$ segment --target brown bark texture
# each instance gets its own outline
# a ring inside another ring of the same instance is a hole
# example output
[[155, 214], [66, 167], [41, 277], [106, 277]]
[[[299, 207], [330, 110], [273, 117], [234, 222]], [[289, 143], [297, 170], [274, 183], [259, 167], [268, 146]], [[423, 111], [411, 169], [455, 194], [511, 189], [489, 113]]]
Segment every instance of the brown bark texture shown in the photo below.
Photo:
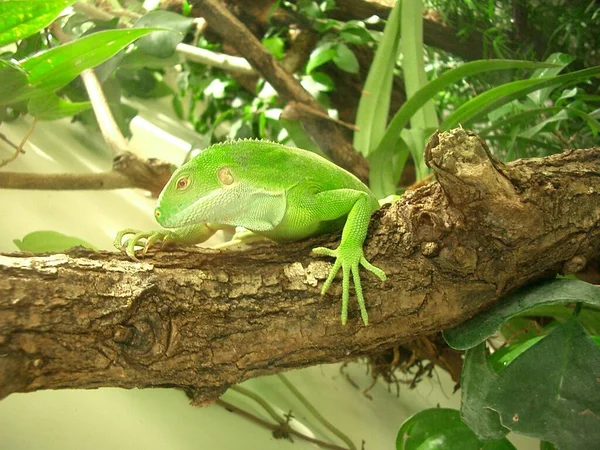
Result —
[[391, 206], [384, 207], [373, 216], [365, 251], [371, 262], [385, 270], [389, 280], [383, 284], [365, 271], [362, 278], [371, 324], [363, 326], [352, 296], [349, 324], [340, 325], [340, 279], [323, 298], [318, 294], [332, 261], [311, 256], [310, 249], [318, 245], [336, 246], [340, 236], [328, 236], [283, 246], [266, 243], [253, 244], [250, 249], [218, 251], [195, 247], [154, 252], [139, 263], [117, 253], [76, 250], [63, 254], [34, 255], [22, 254], [0, 254], [0, 396], [43, 389], [70, 388], [174, 386], [194, 392], [197, 404], [211, 402], [229, 386], [249, 378], [322, 363], [339, 361], [387, 348], [460, 323], [514, 289], [538, 279], [561, 273], [575, 273], [600, 252], [600, 148], [570, 151], [550, 157], [518, 161], [505, 165], [494, 159], [478, 136], [461, 129], [435, 134], [426, 150], [426, 160], [439, 180], [407, 194]]

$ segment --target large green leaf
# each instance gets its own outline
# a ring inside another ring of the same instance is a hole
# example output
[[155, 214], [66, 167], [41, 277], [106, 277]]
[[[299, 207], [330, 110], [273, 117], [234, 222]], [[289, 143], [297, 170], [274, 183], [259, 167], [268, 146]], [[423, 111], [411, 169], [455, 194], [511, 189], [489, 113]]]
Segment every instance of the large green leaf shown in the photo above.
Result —
[[16, 0], [0, 2], [0, 47], [21, 40], [30, 36], [51, 24], [61, 11], [71, 4], [76, 0], [56, 0], [44, 1], [28, 0], [26, 1]]
[[[36, 54], [31, 57], [19, 61], [20, 68], [27, 73], [27, 81], [30, 86], [19, 85], [19, 89], [14, 90], [4, 85], [0, 85], [0, 104], [6, 104], [28, 98], [35, 95], [43, 95], [48, 92], [52, 92], [70, 82], [84, 70], [95, 66], [109, 58], [138, 38], [152, 32], [157, 29], [131, 29], [127, 30], [111, 30], [99, 32], [49, 50]], [[13, 68], [9, 74], [12, 82], [15, 73]]]
[[393, 146], [400, 133], [407, 125], [412, 117], [427, 101], [432, 99], [436, 94], [450, 85], [470, 76], [491, 71], [515, 69], [533, 69], [547, 67], [555, 67], [551, 64], [514, 60], [484, 60], [470, 62], [448, 71], [432, 81], [414, 94], [395, 114], [380, 142], [377, 147], [379, 149]]
[[556, 279], [524, 288], [496, 302], [492, 307], [457, 327], [442, 332], [446, 341], [453, 348], [463, 350], [471, 348], [484, 341], [498, 330], [502, 324], [512, 317], [536, 306], [565, 303], [582, 302], [593, 306], [600, 307], [600, 288], [588, 283], [579, 280], [567, 279]]
[[465, 125], [470, 121], [476, 119], [490, 111], [495, 109], [522, 96], [540, 89], [555, 86], [559, 86], [568, 83], [585, 81], [592, 77], [596, 77], [600, 75], [600, 66], [591, 68], [553, 77], [540, 78], [514, 81], [486, 91], [467, 102], [461, 106], [455, 111], [441, 124], [440, 128], [446, 130], [454, 127], [460, 124]]
[[434, 408], [421, 411], [413, 415], [404, 422], [399, 430], [396, 441], [396, 450], [437, 450], [441, 449], [448, 450], [512, 450], [516, 448], [505, 438], [492, 441], [481, 441], [468, 426], [462, 422], [459, 410], [440, 408]]
[[156, 27], [164, 29], [164, 31], [158, 31], [141, 38], [136, 42], [136, 46], [141, 51], [149, 55], [161, 58], [166, 58], [172, 55], [175, 51], [176, 46], [181, 43], [193, 22], [193, 18], [188, 18], [172, 12], [158, 10], [147, 13], [134, 23], [134, 28], [151, 28]]
[[487, 352], [485, 342], [473, 348], [469, 349], [466, 353], [461, 378], [461, 416], [463, 420], [475, 433], [478, 437], [485, 440], [500, 439], [510, 431], [501, 423], [499, 414], [494, 410], [490, 408], [486, 400], [489, 391], [493, 389], [499, 377], [487, 363]]
[[504, 425], [512, 431], [551, 442], [559, 448], [578, 450], [597, 448], [600, 441], [600, 391], [598, 377], [600, 373], [600, 347], [586, 332], [574, 316], [567, 322], [555, 328], [550, 334], [533, 345], [518, 357], [501, 372], [486, 397], [489, 408], [498, 412]]
[[65, 235], [61, 233], [53, 231], [35, 231], [24, 236], [22, 240], [14, 239], [13, 242], [21, 251], [35, 253], [58, 252], [64, 251], [77, 246], [85, 247], [97, 251], [96, 247], [79, 238]]
[[52, 92], [44, 95], [31, 98], [28, 103], [28, 113], [41, 120], [55, 120], [66, 117], [70, 117], [87, 110], [91, 108], [91, 104], [89, 101], [72, 103], [64, 100]]
[[[363, 156], [368, 156], [375, 148], [384, 134], [388, 118], [393, 80], [393, 73], [399, 51], [401, 8], [401, 2], [397, 2], [391, 11], [380, 42], [371, 65], [360, 99], [355, 123], [358, 129], [354, 134], [353, 145]], [[394, 148], [394, 142], [387, 148]], [[378, 154], [383, 155], [384, 151]]]

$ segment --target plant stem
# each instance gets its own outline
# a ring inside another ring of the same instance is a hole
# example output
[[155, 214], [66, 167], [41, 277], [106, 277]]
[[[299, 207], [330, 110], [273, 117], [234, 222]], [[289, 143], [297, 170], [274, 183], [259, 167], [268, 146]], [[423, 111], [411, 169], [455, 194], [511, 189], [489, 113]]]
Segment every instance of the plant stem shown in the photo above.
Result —
[[292, 393], [309, 411], [309, 412], [331, 432], [348, 445], [349, 449], [354, 450], [358, 450], [351, 439], [332, 424], [324, 417], [319, 412], [300, 392], [282, 373], [276, 374], [276, 375], [280, 380]]

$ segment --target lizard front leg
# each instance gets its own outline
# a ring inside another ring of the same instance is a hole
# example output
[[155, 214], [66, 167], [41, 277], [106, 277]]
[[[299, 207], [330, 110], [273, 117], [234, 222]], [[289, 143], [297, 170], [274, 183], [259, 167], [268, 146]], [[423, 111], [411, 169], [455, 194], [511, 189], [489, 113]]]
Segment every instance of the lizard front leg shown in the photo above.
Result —
[[347, 220], [343, 229], [341, 242], [337, 249], [331, 249], [320, 247], [313, 249], [313, 254], [329, 256], [336, 258], [328, 277], [322, 288], [321, 295], [325, 295], [341, 267], [343, 276], [342, 287], [342, 302], [341, 321], [343, 325], [347, 322], [350, 278], [351, 275], [353, 280], [357, 299], [359, 304], [361, 317], [365, 325], [368, 325], [368, 318], [361, 283], [359, 265], [378, 276], [383, 281], [387, 280], [384, 271], [372, 265], [364, 256], [362, 247], [367, 234], [370, 218], [374, 209], [371, 197], [365, 192], [348, 189], [338, 189], [317, 194], [316, 201], [318, 216], [324, 220], [333, 220], [348, 214]]

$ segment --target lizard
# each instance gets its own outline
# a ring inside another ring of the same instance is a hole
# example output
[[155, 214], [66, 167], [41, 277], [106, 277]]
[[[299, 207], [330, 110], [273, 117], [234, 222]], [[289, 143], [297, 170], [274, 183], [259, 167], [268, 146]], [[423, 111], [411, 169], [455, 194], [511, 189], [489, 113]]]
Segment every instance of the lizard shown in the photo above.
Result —
[[157, 242], [189, 245], [203, 242], [221, 228], [239, 226], [278, 243], [292, 242], [342, 229], [341, 242], [336, 249], [319, 247], [312, 249], [313, 254], [336, 258], [321, 290], [321, 295], [325, 295], [338, 272], [342, 270], [342, 295], [341, 324], [347, 323], [350, 281], [352, 277], [362, 320], [368, 326], [368, 316], [365, 304], [359, 270], [360, 264], [385, 282], [387, 276], [383, 270], [371, 264], [364, 256], [363, 247], [371, 216], [380, 206], [377, 199], [365, 184], [349, 172], [313, 152], [268, 141], [246, 139], [213, 144], [175, 170], [160, 194], [154, 213], [156, 220], [165, 230], [147, 232], [130, 229], [121, 230], [113, 243], [118, 250], [124, 248], [129, 257], [136, 259], [135, 248], [145, 242], [143, 253]]

